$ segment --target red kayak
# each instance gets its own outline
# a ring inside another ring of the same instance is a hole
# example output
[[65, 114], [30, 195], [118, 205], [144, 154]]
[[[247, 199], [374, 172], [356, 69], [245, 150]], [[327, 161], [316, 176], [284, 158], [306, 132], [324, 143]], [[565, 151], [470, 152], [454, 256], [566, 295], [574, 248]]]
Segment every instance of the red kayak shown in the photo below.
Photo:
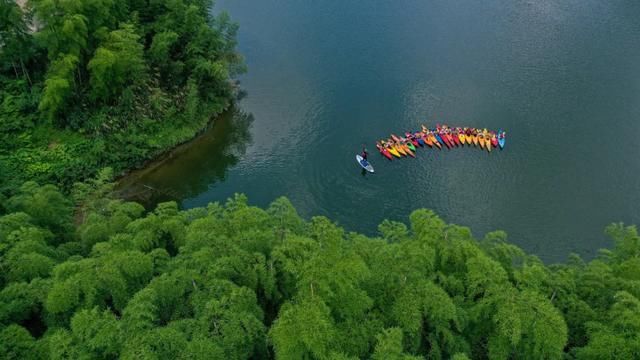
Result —
[[443, 129], [438, 123], [436, 126], [436, 130], [437, 130], [441, 138], [445, 144], [449, 149], [454, 148], [455, 144], [453, 141], [445, 131], [444, 127]]
[[457, 133], [453, 133], [452, 136], [450, 133], [449, 137], [450, 135], [454, 141], [457, 146], [461, 146], [462, 145], [459, 139], [459, 137]]
[[498, 140], [495, 134], [492, 134], [491, 143], [493, 147], [497, 147], [498, 145]]
[[393, 157], [389, 151], [378, 143], [376, 146], [382, 155], [391, 160], [393, 159]]
[[442, 132], [439, 132], [440, 137], [443, 141], [447, 148], [451, 149], [453, 146], [449, 140], [449, 139], [445, 133], [441, 131]]

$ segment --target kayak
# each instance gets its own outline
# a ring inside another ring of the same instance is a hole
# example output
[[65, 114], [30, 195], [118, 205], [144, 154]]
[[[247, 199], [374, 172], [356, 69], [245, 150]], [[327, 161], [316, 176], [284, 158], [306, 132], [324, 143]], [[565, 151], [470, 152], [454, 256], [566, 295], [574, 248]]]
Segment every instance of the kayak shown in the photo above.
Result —
[[479, 134], [477, 135], [478, 141], [478, 143], [481, 149], [485, 148], [484, 147], [485, 142], [483, 134]]
[[428, 137], [429, 140], [431, 140], [432, 144], [438, 148], [438, 149], [442, 149], [442, 145], [438, 141], [434, 135], [435, 134], [429, 134]]
[[420, 145], [416, 138], [412, 136], [412, 134], [408, 132], [405, 133], [406, 139], [406, 140], [412, 143], [416, 147], [420, 146]]
[[489, 133], [488, 134], [486, 127], [483, 132], [484, 137], [485, 141], [485, 148], [489, 151], [490, 151], [491, 145], [491, 141]]
[[498, 140], [495, 134], [492, 134], [491, 141], [491, 143], [493, 147], [497, 147], [498, 145]]
[[416, 149], [414, 145], [411, 141], [406, 141], [405, 144], [408, 148], [411, 151], [415, 151]]
[[[473, 143], [472, 136], [469, 134], [468, 134], [465, 132], [463, 136], [465, 137], [465, 142], [466, 140], [467, 145], [471, 146]], [[467, 129], [464, 130], [467, 131]]]
[[374, 169], [370, 163], [360, 155], [356, 155], [356, 159], [360, 166], [367, 171], [371, 173], [374, 173]]
[[395, 144], [394, 146], [397, 152], [404, 156], [407, 156], [407, 152], [406, 154], [404, 147], [398, 144]]
[[466, 139], [463, 133], [461, 132], [459, 132], [458, 135], [458, 137], [462, 145], [465, 145], [466, 143]]
[[448, 139], [444, 133], [437, 133], [436, 136], [446, 147], [450, 149], [452, 147]]
[[438, 133], [434, 133], [434, 135], [437, 141], [441, 144], [443, 144], [447, 146], [448, 147], [449, 147], [448, 143], [444, 141], [444, 140]]
[[420, 135], [416, 137], [417, 140], [420, 145], [421, 146], [423, 147], [427, 145], [426, 141], [424, 140], [423, 136], [422, 136], [419, 134]]
[[442, 149], [442, 145], [441, 144], [436, 138], [434, 134], [430, 134], [429, 137], [429, 138], [432, 142], [438, 149]]
[[411, 136], [412, 141], [414, 145], [415, 146], [419, 146], [421, 147], [425, 145], [418, 133], [411, 133], [407, 132], [406, 135], [407, 137]]
[[434, 145], [431, 139], [427, 134], [423, 133], [421, 133], [421, 137], [427, 146], [431, 147], [435, 146]]
[[499, 133], [498, 143], [501, 150], [502, 149], [503, 149], [505, 144], [505, 140], [506, 134], [500, 128]]
[[392, 139], [397, 143], [402, 143], [404, 139], [402, 139], [394, 134], [391, 134]]
[[450, 133], [445, 133], [445, 135], [447, 138], [451, 146], [452, 147], [456, 147], [457, 145], [454, 138], [453, 137]]
[[449, 135], [453, 138], [454, 142], [457, 146], [461, 146], [462, 145], [458, 135], [454, 133], [452, 133]]
[[407, 148], [405, 148], [405, 152], [410, 156], [411, 156], [415, 158], [416, 157], [414, 152]]
[[383, 144], [384, 148], [392, 155], [399, 158], [401, 157], [401, 154], [397, 151], [392, 143], [388, 142], [387, 142], [383, 140], [378, 143]]
[[400, 158], [402, 157], [398, 151], [395, 148], [391, 147], [390, 147], [386, 149], [390, 152], [389, 153], [398, 158]]
[[472, 133], [471, 137], [472, 137], [473, 144], [476, 146], [478, 146], [479, 140], [478, 142], [478, 137], [476, 133]]
[[394, 159], [393, 158], [391, 154], [388, 150], [378, 143], [377, 142], [376, 146], [381, 154], [385, 157], [389, 159], [390, 160]]
[[467, 145], [471, 146], [472, 144], [473, 146], [473, 140], [471, 135], [469, 134], [464, 134]]

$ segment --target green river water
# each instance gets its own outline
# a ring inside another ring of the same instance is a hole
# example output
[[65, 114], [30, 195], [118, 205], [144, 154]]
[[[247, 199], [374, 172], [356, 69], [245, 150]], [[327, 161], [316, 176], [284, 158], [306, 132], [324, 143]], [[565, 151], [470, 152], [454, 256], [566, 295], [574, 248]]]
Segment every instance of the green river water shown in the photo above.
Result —
[[[412, 210], [421, 207], [433, 209], [447, 221], [470, 227], [477, 238], [494, 229], [506, 230], [511, 241], [548, 262], [563, 261], [571, 251], [592, 258], [597, 249], [611, 245], [602, 230], [610, 222], [640, 223], [640, 1], [549, 0], [333, 1], [226, 1], [219, 1], [213, 11], [227, 10], [240, 25], [238, 42], [250, 71], [239, 79], [245, 96], [198, 139], [175, 150], [168, 158], [124, 179], [122, 185], [133, 199], [149, 204], [176, 199], [185, 209], [224, 200], [238, 191], [247, 194], [251, 203], [263, 206], [282, 194], [288, 197], [303, 216], [326, 215], [350, 230], [374, 234], [378, 223], [386, 218], [405, 221]], [[436, 123], [507, 130], [507, 148], [490, 154], [476, 149], [418, 150], [417, 159], [385, 160], [374, 150], [375, 139]], [[363, 176], [354, 158], [365, 142], [376, 174]]]

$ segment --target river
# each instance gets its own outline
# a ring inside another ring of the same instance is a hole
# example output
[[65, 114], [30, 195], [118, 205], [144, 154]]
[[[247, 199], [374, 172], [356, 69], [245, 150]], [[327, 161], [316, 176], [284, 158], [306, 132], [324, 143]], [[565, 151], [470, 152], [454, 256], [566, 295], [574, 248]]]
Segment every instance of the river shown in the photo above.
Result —
[[[246, 96], [197, 140], [174, 151], [166, 160], [125, 179], [128, 189], [137, 189], [145, 203], [176, 199], [185, 209], [224, 200], [238, 191], [247, 194], [251, 203], [264, 206], [280, 195], [288, 196], [302, 216], [326, 215], [348, 229], [374, 235], [378, 224], [385, 218], [407, 222], [411, 210], [422, 207], [435, 210], [446, 221], [470, 227], [477, 238], [494, 229], [506, 230], [510, 241], [548, 262], [564, 261], [571, 251], [591, 259], [599, 248], [612, 246], [602, 231], [610, 222], [640, 223], [640, 52], [640, 1], [549, 0], [331, 1], [244, 1], [218, 0], [214, 11], [227, 10], [240, 25], [238, 44], [250, 71], [239, 78]], [[455, 125], [507, 130], [507, 145], [503, 151], [484, 152], [476, 149], [418, 150], [417, 159], [385, 160], [375, 151], [374, 142], [379, 138], [439, 122]], [[354, 159], [364, 142], [368, 146], [376, 174], [363, 176]]]

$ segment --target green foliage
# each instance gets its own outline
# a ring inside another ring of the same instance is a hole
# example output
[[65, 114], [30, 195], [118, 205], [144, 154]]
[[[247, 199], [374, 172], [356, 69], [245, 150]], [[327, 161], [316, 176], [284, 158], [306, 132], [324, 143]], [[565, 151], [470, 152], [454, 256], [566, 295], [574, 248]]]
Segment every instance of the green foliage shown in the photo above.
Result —
[[70, 201], [52, 186], [26, 183], [2, 204], [7, 206], [0, 220], [0, 358], [36, 358], [341, 359], [568, 359], [637, 358], [640, 353], [640, 263], [636, 255], [638, 237], [635, 228], [617, 224], [606, 228], [614, 241], [614, 249], [587, 263], [574, 256], [568, 263], [549, 266], [506, 241], [506, 234], [494, 231], [478, 243], [467, 228], [447, 224], [431, 211], [418, 209], [410, 216], [411, 228], [398, 222], [384, 221], [379, 227], [382, 239], [346, 232], [324, 216], [303, 221], [286, 198], [279, 198], [265, 210], [250, 205], [244, 195], [236, 195], [225, 203], [181, 212], [173, 202], [159, 204], [154, 211], [146, 213], [140, 205], [110, 198], [112, 172], [106, 168], [95, 180], [75, 184]]
[[30, 216], [34, 224], [46, 229], [51, 230], [57, 237], [62, 238], [66, 237], [70, 230], [72, 218], [72, 204], [67, 198], [63, 196], [56, 186], [50, 185], [40, 186], [34, 182], [26, 182], [20, 188], [17, 194], [7, 200], [5, 205], [9, 211], [26, 213]]
[[388, 329], [384, 329], [383, 332], [376, 336], [377, 342], [372, 358], [374, 360], [415, 360], [422, 359], [421, 357], [409, 355], [404, 353], [403, 338], [403, 331], [399, 328], [390, 328]]
[[77, 55], [69, 54], [65, 55], [61, 55], [51, 63], [47, 77], [45, 82], [43, 95], [38, 108], [51, 120], [55, 119], [59, 114], [64, 111], [66, 104], [71, 96], [74, 89], [74, 74], [78, 61]]
[[130, 169], [193, 137], [230, 105], [237, 93], [230, 79], [244, 69], [241, 58], [235, 51], [237, 26], [226, 15], [214, 16], [210, 10], [213, 5], [211, 1], [173, 0], [160, 0], [147, 3], [134, 0], [32, 0], [21, 6], [10, 0], [0, 0], [0, 100], [0, 192], [10, 193], [26, 180], [55, 184], [68, 191], [74, 183], [95, 176], [102, 167], [109, 166], [117, 173]]
[[92, 97], [100, 102], [109, 103], [116, 97], [121, 94], [126, 86], [136, 83], [143, 83], [146, 71], [143, 56], [143, 48], [138, 35], [135, 32], [135, 28], [130, 24], [123, 24], [120, 28], [109, 33], [103, 42], [102, 46], [98, 48], [92, 60], [90, 60], [87, 66], [91, 76]]

